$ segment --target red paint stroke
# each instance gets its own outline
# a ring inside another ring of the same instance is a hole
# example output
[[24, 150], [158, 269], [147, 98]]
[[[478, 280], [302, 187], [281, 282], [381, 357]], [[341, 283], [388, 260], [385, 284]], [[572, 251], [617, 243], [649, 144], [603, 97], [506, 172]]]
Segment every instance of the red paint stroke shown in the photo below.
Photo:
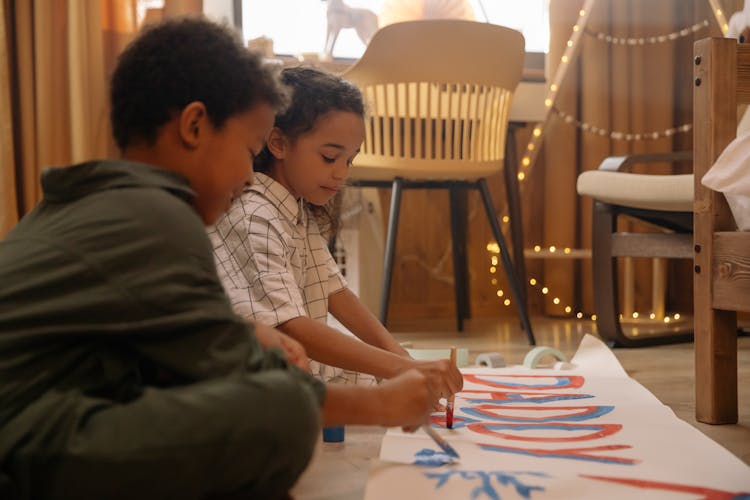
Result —
[[[464, 381], [495, 388], [531, 390], [546, 390], [569, 389], [579, 388], [583, 386], [585, 382], [584, 376], [574, 375], [557, 376], [553, 375], [494, 375], [484, 374], [480, 375], [470, 374], [464, 374]], [[487, 380], [494, 377], [498, 379], [517, 378], [531, 379], [535, 378], [552, 379], [558, 380], [558, 384], [548, 384], [536, 386], [531, 386], [523, 384], [504, 383]]]
[[610, 477], [587, 475], [580, 475], [580, 477], [596, 480], [618, 483], [643, 489], [656, 490], [663, 490], [701, 495], [704, 500], [726, 500], [750, 494], [750, 492], [734, 493], [726, 491], [703, 487], [686, 485], [677, 483], [670, 483], [648, 480]]
[[[586, 424], [564, 423], [540, 424], [515, 424], [509, 423], [505, 424], [489, 423], [480, 422], [466, 425], [468, 429], [477, 433], [494, 437], [511, 440], [542, 442], [564, 442], [581, 441], [599, 439], [612, 435], [622, 430], [622, 424]], [[574, 431], [578, 429], [583, 429], [598, 428], [599, 430], [585, 435], [569, 437], [533, 437], [510, 434], [495, 431], [491, 429], [492, 427], [499, 428], [516, 428], [520, 430], [527, 430], [531, 428], [542, 429], [549, 429], [569, 431]]]
[[483, 450], [533, 456], [541, 458], [549, 458], [572, 459], [612, 464], [633, 465], [640, 463], [640, 460], [633, 459], [608, 455], [597, 455], [592, 453], [602, 451], [606, 452], [627, 449], [631, 449], [633, 446], [625, 445], [613, 445], [577, 448], [553, 449], [544, 449], [522, 448], [489, 444], [477, 443]]
[[[602, 407], [598, 405], [584, 406], [556, 406], [552, 407], [538, 406], [520, 406], [504, 407], [491, 404], [471, 405], [471, 409], [478, 414], [487, 418], [495, 420], [503, 417], [511, 419], [533, 422], [543, 420], [549, 420], [558, 419], [563, 420], [575, 417], [581, 420], [598, 416]], [[537, 416], [526, 416], [516, 415], [514, 412], [520, 410], [527, 410], [537, 412], [545, 412], [541, 415]]]

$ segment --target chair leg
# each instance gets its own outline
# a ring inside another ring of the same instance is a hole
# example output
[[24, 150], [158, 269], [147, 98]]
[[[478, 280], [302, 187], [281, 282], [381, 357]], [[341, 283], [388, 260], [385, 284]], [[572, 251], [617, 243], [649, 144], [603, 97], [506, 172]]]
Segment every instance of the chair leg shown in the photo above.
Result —
[[622, 332], [619, 317], [619, 300], [618, 277], [616, 262], [612, 253], [612, 235], [616, 230], [617, 217], [610, 205], [594, 200], [592, 226], [592, 269], [594, 300], [594, 307], [596, 314], [596, 323], [599, 336], [612, 347], [626, 344], [628, 340]]
[[620, 319], [618, 276], [616, 261], [613, 251], [612, 236], [616, 232], [617, 214], [611, 205], [594, 200], [593, 208], [592, 229], [592, 271], [594, 298], [594, 307], [596, 315], [596, 323], [599, 336], [611, 347], [636, 347], [656, 345], [691, 340], [693, 334], [687, 333], [643, 336], [636, 338], [626, 336], [622, 330]]
[[509, 124], [508, 135], [506, 141], [504, 167], [503, 171], [510, 222], [510, 230], [513, 261], [517, 279], [524, 285], [519, 288], [525, 303], [527, 302], [526, 284], [526, 271], [524, 253], [524, 245], [519, 186], [517, 174], [517, 160], [515, 140], [515, 133], [516, 125]]
[[393, 180], [389, 215], [384, 260], [381, 296], [380, 320], [383, 325], [386, 325], [387, 320], [392, 277], [393, 263], [397, 233], [403, 183], [403, 179], [398, 177]]
[[535, 340], [529, 319], [527, 305], [521, 293], [519, 284], [514, 271], [508, 248], [496, 215], [494, 205], [485, 179], [480, 179], [477, 184], [481, 194], [490, 226], [500, 248], [500, 255], [506, 277], [511, 288], [512, 295], [520, 317], [522, 327], [526, 332], [530, 345], [535, 345]]
[[463, 321], [468, 315], [468, 281], [466, 247], [466, 225], [467, 221], [466, 210], [466, 191], [463, 187], [456, 185], [449, 188], [450, 201], [451, 233], [453, 258], [457, 329], [459, 332], [463, 331]]

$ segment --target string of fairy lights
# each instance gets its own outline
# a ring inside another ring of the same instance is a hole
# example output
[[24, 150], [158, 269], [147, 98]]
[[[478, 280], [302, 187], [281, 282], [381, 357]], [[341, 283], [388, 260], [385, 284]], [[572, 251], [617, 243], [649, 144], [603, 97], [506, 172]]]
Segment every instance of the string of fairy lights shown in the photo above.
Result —
[[[545, 115], [543, 120], [535, 125], [525, 150], [521, 158], [517, 173], [519, 184], [524, 182], [534, 165], [541, 147], [546, 126], [553, 114], [564, 122], [575, 126], [584, 132], [610, 138], [616, 140], [632, 141], [653, 140], [692, 130], [692, 124], [685, 124], [662, 130], [635, 133], [609, 130], [581, 121], [557, 108], [555, 102], [568, 70], [569, 63], [576, 57], [580, 48], [580, 41], [583, 34], [605, 43], [634, 47], [670, 42], [692, 35], [709, 27], [708, 19], [670, 33], [643, 37], [617, 37], [604, 33], [591, 31], [586, 27], [595, 0], [585, 0], [562, 55], [560, 61], [545, 98]], [[491, 242], [486, 245], [490, 256], [490, 272], [492, 285], [496, 287], [496, 294], [507, 308], [512, 302], [503, 289], [498, 287], [498, 280], [494, 276], [498, 270], [500, 249], [498, 243]], [[572, 315], [581, 320], [586, 314], [563, 302], [548, 286], [542, 283], [535, 277], [530, 277], [528, 281], [529, 285], [540, 290], [543, 295], [553, 296], [552, 303], [561, 307], [565, 314]], [[727, 19], [717, 0], [708, 0], [715, 19], [723, 34], [727, 34], [728, 28]], [[549, 255], [558, 253], [563, 256], [568, 256], [575, 251], [567, 246], [559, 249], [555, 246], [550, 246], [544, 249]], [[661, 319], [664, 323], [679, 320], [682, 316], [677, 312], [673, 316], [666, 315]], [[632, 317], [635, 321], [643, 316], [638, 312], [633, 312]], [[656, 314], [652, 312], [647, 315], [650, 320], [658, 319]], [[544, 251], [540, 245], [536, 245], [533, 250], [538, 253]], [[509, 223], [508, 215], [502, 217], [503, 223]], [[593, 313], [589, 318], [594, 322], [597, 316]]]

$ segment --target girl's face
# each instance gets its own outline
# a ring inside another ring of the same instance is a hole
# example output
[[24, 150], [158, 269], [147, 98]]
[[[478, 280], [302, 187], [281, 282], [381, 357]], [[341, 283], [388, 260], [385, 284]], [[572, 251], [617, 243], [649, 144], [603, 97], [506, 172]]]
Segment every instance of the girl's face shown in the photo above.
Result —
[[365, 130], [363, 118], [358, 114], [347, 111], [331, 111], [318, 118], [313, 128], [292, 141], [276, 128], [273, 129], [269, 138], [269, 148], [276, 159], [269, 175], [285, 187], [295, 198], [302, 198], [316, 205], [324, 205], [333, 198], [343, 186], [349, 174], [349, 169], [364, 139]]

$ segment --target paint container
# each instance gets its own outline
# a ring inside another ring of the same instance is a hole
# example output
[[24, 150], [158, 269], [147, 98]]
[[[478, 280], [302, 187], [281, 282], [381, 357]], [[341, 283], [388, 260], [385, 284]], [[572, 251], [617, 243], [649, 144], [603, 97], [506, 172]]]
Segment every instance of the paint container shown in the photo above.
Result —
[[332, 427], [323, 427], [323, 442], [332, 442], [336, 443], [344, 441], [345, 433], [345, 426], [336, 426]]

